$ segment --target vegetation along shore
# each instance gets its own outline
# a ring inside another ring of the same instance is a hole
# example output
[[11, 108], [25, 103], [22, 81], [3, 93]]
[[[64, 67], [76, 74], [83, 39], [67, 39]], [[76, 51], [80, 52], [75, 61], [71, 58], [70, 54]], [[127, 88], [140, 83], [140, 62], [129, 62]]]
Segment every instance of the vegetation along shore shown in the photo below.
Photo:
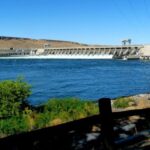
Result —
[[[28, 98], [31, 94], [31, 86], [22, 79], [18, 78], [19, 79], [13, 80], [0, 81], [0, 138], [10, 135], [33, 130], [50, 126], [56, 125], [67, 122], [83, 118], [94, 115], [99, 113], [98, 105], [96, 102], [81, 100], [77, 98], [66, 98], [60, 99], [56, 98], [50, 99], [42, 105], [38, 106], [31, 106], [28, 101]], [[117, 111], [129, 109], [137, 109], [143, 108], [150, 107], [150, 94], [141, 94], [136, 96], [124, 97], [118, 98], [112, 101], [112, 105], [113, 111]]]

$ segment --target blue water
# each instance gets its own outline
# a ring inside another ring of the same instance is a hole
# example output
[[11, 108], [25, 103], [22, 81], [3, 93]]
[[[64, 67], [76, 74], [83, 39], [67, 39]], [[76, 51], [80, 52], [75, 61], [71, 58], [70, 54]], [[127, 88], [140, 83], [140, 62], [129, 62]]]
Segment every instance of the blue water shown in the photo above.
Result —
[[102, 97], [107, 97], [114, 98], [120, 96], [125, 96], [132, 95], [140, 93], [145, 93], [150, 92], [150, 62], [138, 61], [109, 60], [0, 60], [0, 80], [11, 79], [15, 79], [19, 76], [24, 76], [25, 80], [32, 85], [32, 94], [29, 99], [32, 104], [37, 104], [42, 103], [50, 98], [59, 97], [57, 98], [68, 97], [76, 97], [80, 98], [84, 100], [86, 99], [91, 100], [96, 100]]

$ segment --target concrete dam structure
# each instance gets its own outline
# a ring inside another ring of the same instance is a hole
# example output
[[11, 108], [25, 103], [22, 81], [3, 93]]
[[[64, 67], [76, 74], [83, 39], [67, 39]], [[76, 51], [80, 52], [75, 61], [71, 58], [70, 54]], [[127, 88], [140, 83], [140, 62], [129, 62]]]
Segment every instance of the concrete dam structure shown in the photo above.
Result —
[[94, 55], [92, 56], [101, 55], [110, 55], [117, 59], [129, 56], [140, 56], [140, 49], [144, 46], [142, 45], [125, 45], [121, 46], [94, 46], [78, 47], [73, 47], [67, 48], [69, 47], [55, 48], [51, 47], [47, 48], [45, 48], [43, 54], [46, 55], [64, 55], [64, 54], [69, 56], [70, 55], [88, 55], [86, 56]]
[[133, 58], [141, 58], [144, 54], [144, 45], [119, 45], [99, 46], [90, 46], [72, 47], [51, 47], [47, 45], [45, 45], [43, 49], [21, 49], [23, 48], [17, 49], [12, 49], [14, 48], [8, 49], [1, 49], [0, 52], [0, 58], [10, 57], [21, 58], [42, 58], [52, 58], [59, 59], [64, 58], [86, 59], [113, 59], [111, 58], [117, 59], [121, 59], [130, 57]]

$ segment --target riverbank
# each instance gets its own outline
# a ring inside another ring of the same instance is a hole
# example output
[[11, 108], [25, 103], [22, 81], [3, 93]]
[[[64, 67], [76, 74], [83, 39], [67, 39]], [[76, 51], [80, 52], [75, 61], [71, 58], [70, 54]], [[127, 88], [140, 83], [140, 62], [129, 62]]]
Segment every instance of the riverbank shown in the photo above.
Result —
[[[47, 124], [44, 128], [53, 125], [50, 122], [52, 115], [56, 116], [57, 118], [51, 122], [54, 126], [55, 125], [63, 123], [60, 121], [62, 121], [59, 117], [62, 116], [66, 118], [66, 115], [70, 114], [69, 118], [75, 117], [75, 118], [80, 116], [82, 118], [84, 113], [85, 114], [90, 115], [89, 113], [99, 113], [96, 111], [97, 112], [93, 111], [98, 108], [97, 102], [86, 102], [79, 100], [75, 99], [71, 99], [66, 98], [68, 99], [52, 99], [45, 104], [45, 108], [41, 111], [43, 112], [37, 112], [40, 114], [35, 114], [35, 111], [34, 113], [29, 110], [26, 110], [26, 118], [29, 124], [33, 126], [35, 122], [34, 121], [38, 119], [39, 123], [43, 126], [45, 122]], [[100, 124], [93, 124], [91, 128], [86, 128], [81, 132], [77, 132], [73, 131], [69, 136], [69, 140], [64, 144], [64, 142], [62, 143], [66, 146], [68, 143], [70, 147], [71, 145], [71, 149], [81, 150], [82, 149], [86, 146], [86, 150], [91, 150], [92, 148], [90, 147], [94, 147], [97, 150], [104, 150], [103, 144], [99, 137], [101, 137], [101, 128]], [[126, 139], [131, 137], [129, 136], [135, 135], [141, 132], [142, 131], [150, 128], [149, 120], [149, 116], [142, 114], [140, 117], [139, 115], [128, 117], [124, 117], [119, 119], [115, 119], [115, 124], [114, 128], [115, 132], [115, 138], [121, 140]], [[120, 99], [123, 105], [120, 105], [126, 107], [122, 110], [127, 109], [137, 102], [137, 107], [141, 98], [145, 102], [149, 101], [149, 94], [140, 94], [138, 95], [128, 97], [124, 97], [113, 100], [112, 106], [113, 108], [114, 103], [119, 101], [119, 104], [120, 104]], [[145, 140], [147, 141], [141, 141], [135, 144], [131, 144], [129, 148], [126, 144], [124, 148], [124, 150], [129, 149], [140, 149], [148, 145], [149, 143], [149, 139]], [[62, 136], [56, 136], [53, 138], [44, 140], [44, 144], [56, 143], [62, 142]], [[39, 149], [43, 149], [43, 141], [38, 141], [36, 145], [32, 146]], [[123, 104], [127, 104], [128, 102], [129, 107], [127, 107]], [[65, 139], [68, 139], [66, 136]], [[127, 103], [124, 102], [126, 101]], [[36, 116], [39, 115], [41, 116]], [[82, 130], [82, 125], [81, 128]], [[7, 135], [2, 135], [5, 136]]]
[[[150, 108], [150, 93], [145, 93], [147, 94], [140, 94], [124, 97], [122, 97], [112, 100], [112, 105], [113, 111], [116, 111], [118, 108], [118, 111], [124, 110], [141, 109], [146, 108]], [[115, 103], [120, 103], [116, 105], [119, 107], [115, 107]]]
[[[0, 82], [0, 95], [1, 99], [0, 112], [0, 138], [6, 136], [23, 132], [28, 132], [30, 131], [48, 127], [57, 125], [76, 120], [99, 114], [98, 101], [94, 102], [89, 100], [84, 100], [76, 98], [56, 98], [50, 99], [41, 105], [36, 106], [34, 105], [30, 105], [27, 100], [31, 93], [31, 86], [22, 79], [19, 78], [13, 81], [11, 80], [7, 80]], [[130, 109], [140, 109], [150, 107], [150, 94], [140, 94], [134, 96], [126, 97], [122, 97], [112, 100], [112, 107], [113, 111], [124, 111]], [[136, 120], [142, 119], [138, 117]], [[123, 121], [119, 121], [120, 124]], [[128, 123], [128, 119], [127, 120]]]
[[[4, 137], [13, 134], [17, 134], [21, 132], [24, 132], [38, 129], [56, 125], [79, 119], [88, 117], [99, 113], [98, 103], [97, 102], [87, 101], [83, 101], [79, 99], [73, 98], [67, 98], [63, 99], [51, 99], [44, 104], [40, 106], [37, 107], [33, 106], [28, 106], [23, 110], [21, 110], [19, 115], [0, 120], [0, 137]], [[114, 100], [112, 100], [112, 108], [113, 112], [116, 111], [122, 111], [140, 109], [146, 108], [150, 108], [150, 94], [140, 94], [136, 95], [127, 97], [121, 97]], [[127, 119], [126, 120], [126, 124], [128, 124], [132, 123], [132, 125], [135, 120], [139, 120], [142, 119], [138, 116], [133, 116]], [[119, 120], [119, 124], [123, 122]], [[98, 126], [98, 130], [100, 130], [99, 128]], [[94, 127], [93, 130], [95, 130]]]

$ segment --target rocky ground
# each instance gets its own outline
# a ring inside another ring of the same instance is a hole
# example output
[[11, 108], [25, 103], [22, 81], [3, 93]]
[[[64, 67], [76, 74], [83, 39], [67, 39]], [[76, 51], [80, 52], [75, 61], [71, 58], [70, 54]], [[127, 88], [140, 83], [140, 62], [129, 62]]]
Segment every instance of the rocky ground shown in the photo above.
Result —
[[[125, 145], [120, 149], [124, 149], [141, 150], [146, 150], [150, 149], [150, 118], [149, 116], [150, 114], [145, 115], [145, 114], [140, 115], [136, 115], [125, 118], [120, 119], [116, 120], [116, 125], [115, 129], [118, 133], [118, 138], [122, 139], [126, 139], [132, 137], [136, 137], [137, 135], [137, 138], [133, 144], [129, 145], [130, 146]], [[129, 102], [129, 106], [123, 109], [119, 109], [113, 108], [113, 111], [122, 111], [139, 109], [150, 108], [150, 94], [148, 93], [146, 94], [140, 94], [132, 96], [127, 97], [125, 97], [134, 100], [131, 102]]]
[[[134, 109], [132, 110], [137, 109], [150, 108], [150, 94], [148, 93], [146, 94], [140, 94], [126, 97], [122, 97], [122, 98], [133, 99], [133, 101], [131, 102], [129, 102], [129, 106], [125, 108], [121, 109], [118, 109], [118, 111], [123, 110], [130, 110]], [[115, 108], [113, 108], [114, 112], [116, 110], [117, 112], [117, 109]], [[115, 100], [116, 99], [112, 100], [112, 105], [113, 103]]]
[[[124, 142], [122, 146], [120, 146], [115, 149], [124, 150], [149, 150], [150, 148], [150, 119], [149, 114], [146, 115], [144, 114], [140, 115], [136, 115], [123, 118], [114, 120], [114, 124], [115, 138], [116, 143], [118, 143], [121, 141], [128, 141], [128, 139], [132, 139], [132, 142]], [[103, 140], [101, 136], [101, 129], [100, 125], [93, 125], [92, 130], [87, 132], [82, 135], [83, 134], [76, 135], [74, 141], [74, 145], [73, 149], [80, 150], [104, 150], [106, 149], [103, 144]], [[129, 106], [125, 108], [117, 108], [119, 109], [113, 108], [113, 111], [123, 111], [139, 109], [150, 108], [150, 94], [140, 94], [138, 95], [130, 96], [125, 98], [133, 99], [133, 101], [129, 102]], [[112, 104], [113, 106], [113, 101]]]

